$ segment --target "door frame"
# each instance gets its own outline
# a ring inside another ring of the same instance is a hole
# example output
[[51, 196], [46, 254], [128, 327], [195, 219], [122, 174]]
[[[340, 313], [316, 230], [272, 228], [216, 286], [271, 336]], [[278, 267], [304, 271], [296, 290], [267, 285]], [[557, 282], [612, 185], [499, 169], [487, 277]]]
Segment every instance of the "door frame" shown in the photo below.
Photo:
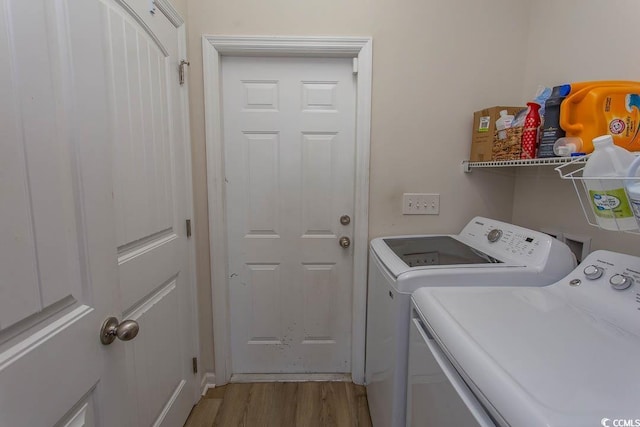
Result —
[[221, 85], [221, 56], [288, 56], [303, 57], [354, 58], [354, 71], [357, 75], [356, 122], [356, 159], [354, 225], [353, 246], [354, 250], [351, 359], [352, 380], [358, 384], [363, 384], [364, 380], [367, 274], [369, 177], [371, 108], [372, 60], [372, 37], [302, 37], [280, 36], [224, 36], [202, 35], [205, 118], [205, 130], [208, 196], [210, 258], [213, 316], [215, 381], [219, 384], [226, 384], [231, 376], [231, 359], [228, 282], [228, 255], [226, 231], [224, 179], [225, 179], [222, 122]]

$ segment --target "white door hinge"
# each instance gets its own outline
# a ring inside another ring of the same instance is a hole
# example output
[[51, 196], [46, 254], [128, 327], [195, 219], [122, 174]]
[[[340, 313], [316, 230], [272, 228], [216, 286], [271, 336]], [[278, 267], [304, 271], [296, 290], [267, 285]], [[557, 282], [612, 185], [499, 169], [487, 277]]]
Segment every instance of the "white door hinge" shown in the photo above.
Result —
[[358, 74], [358, 59], [359, 58], [355, 57], [353, 59], [353, 74]]

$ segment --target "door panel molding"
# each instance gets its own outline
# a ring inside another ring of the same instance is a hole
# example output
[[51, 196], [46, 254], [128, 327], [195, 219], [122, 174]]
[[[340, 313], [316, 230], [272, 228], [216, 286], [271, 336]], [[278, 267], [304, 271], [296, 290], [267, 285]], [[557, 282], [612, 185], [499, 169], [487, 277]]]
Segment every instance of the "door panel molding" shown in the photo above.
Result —
[[[73, 407], [80, 396], [74, 396], [63, 389], [45, 402], [40, 402], [37, 410], [25, 414], [24, 396], [33, 395], [36, 389], [42, 388], [43, 384], [64, 384], [72, 378], [76, 390], [92, 391], [101, 378], [94, 365], [87, 365], [86, 359], [100, 360], [101, 356], [98, 340], [87, 341], [87, 325], [98, 324], [98, 315], [92, 307], [81, 305], [0, 354], [0, 384], [11, 391], [3, 394], [0, 404], [0, 412], [4, 420], [28, 420], [29, 426], [41, 426], [48, 425], [52, 419], [60, 419], [68, 409]], [[55, 358], [50, 355], [68, 355], [63, 358]], [[67, 352], [68, 348], [74, 348], [74, 353]], [[47, 363], [41, 363], [46, 357]]]
[[353, 249], [354, 248], [352, 326], [352, 378], [355, 383], [362, 384], [364, 379], [368, 226], [370, 136], [371, 112], [372, 54], [372, 39], [368, 37], [295, 37], [251, 36], [218, 36], [204, 35], [202, 39], [205, 100], [205, 121], [207, 164], [207, 172], [212, 290], [213, 322], [216, 378], [221, 385], [227, 383], [231, 375], [231, 354], [228, 298], [228, 252], [225, 232], [226, 228], [224, 190], [224, 161], [222, 123], [220, 62], [223, 55], [332, 57], [349, 57], [357, 59], [356, 140], [356, 175]]

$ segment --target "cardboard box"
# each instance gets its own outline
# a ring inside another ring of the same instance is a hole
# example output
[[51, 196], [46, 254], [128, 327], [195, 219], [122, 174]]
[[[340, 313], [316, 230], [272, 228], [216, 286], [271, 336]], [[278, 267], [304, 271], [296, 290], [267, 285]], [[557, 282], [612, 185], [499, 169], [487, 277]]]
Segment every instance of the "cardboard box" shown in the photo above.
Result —
[[[494, 155], [494, 144], [496, 142], [496, 131], [495, 124], [500, 115], [500, 110], [507, 110], [508, 114], [514, 115], [527, 107], [517, 107], [497, 106], [478, 111], [474, 113], [474, 121], [472, 133], [472, 139], [470, 155], [470, 161], [475, 161], [479, 162], [497, 160], [496, 155]], [[507, 157], [519, 158], [519, 153], [514, 153]], [[499, 156], [501, 160], [509, 160], [504, 156]]]

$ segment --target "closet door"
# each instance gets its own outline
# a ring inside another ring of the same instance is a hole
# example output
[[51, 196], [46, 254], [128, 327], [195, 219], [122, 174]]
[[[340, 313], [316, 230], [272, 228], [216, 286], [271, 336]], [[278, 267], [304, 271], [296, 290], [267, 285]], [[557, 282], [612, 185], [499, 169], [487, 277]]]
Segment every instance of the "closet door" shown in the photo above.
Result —
[[[186, 116], [181, 99], [186, 89], [178, 83], [178, 47], [184, 32], [158, 8], [152, 14], [146, 1], [83, 0], [0, 0], [0, 83], [0, 243], [0, 426], [86, 426], [182, 425], [195, 399], [191, 359], [195, 354], [193, 344], [188, 250], [184, 225], [188, 208]], [[103, 323], [113, 317], [113, 333], [122, 339], [102, 335]]]
[[116, 343], [125, 347], [129, 395], [135, 426], [178, 426], [184, 423], [194, 403], [194, 376], [191, 359], [196, 355], [193, 343], [193, 308], [191, 303], [188, 248], [185, 221], [188, 217], [188, 179], [185, 166], [189, 155], [189, 143], [186, 137], [187, 116], [182, 99], [188, 89], [179, 80], [179, 45], [184, 35], [164, 13], [161, 7], [150, 9], [150, 2], [145, 0], [130, 0], [124, 8], [119, 1], [102, 2], [100, 6], [105, 51], [112, 172], [114, 226], [118, 292], [120, 299], [117, 314], [118, 319], [129, 319], [139, 324], [139, 336], [127, 343]]
[[[0, 130], [0, 426], [96, 426], [98, 401], [103, 408], [121, 403], [116, 397], [125, 391], [124, 373], [106, 359], [124, 362], [123, 348], [103, 349], [98, 336], [101, 323], [117, 306], [117, 279], [115, 267], [115, 240], [109, 230], [113, 225], [110, 195], [111, 167], [103, 161], [110, 157], [104, 64], [101, 48], [99, 4], [94, 1], [0, 0], [0, 11]], [[105, 417], [105, 421], [119, 423], [123, 420], [118, 415]], [[107, 368], [117, 368], [107, 374]]]

